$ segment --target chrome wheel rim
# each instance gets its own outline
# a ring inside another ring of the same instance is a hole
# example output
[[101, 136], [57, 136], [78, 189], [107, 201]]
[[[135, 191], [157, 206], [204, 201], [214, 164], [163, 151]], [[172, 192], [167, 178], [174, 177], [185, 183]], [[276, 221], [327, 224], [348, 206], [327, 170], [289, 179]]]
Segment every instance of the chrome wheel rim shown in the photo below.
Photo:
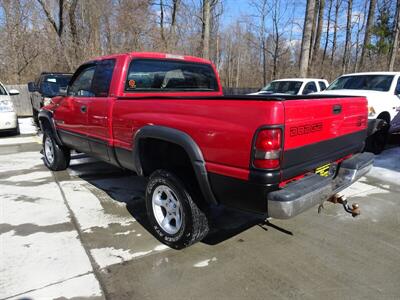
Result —
[[53, 163], [54, 159], [54, 150], [52, 142], [50, 138], [48, 137], [46, 137], [44, 147], [44, 151], [47, 161], [51, 164]]
[[154, 215], [157, 222], [162, 229], [167, 233], [172, 235], [177, 233], [181, 229], [182, 223], [182, 208], [180, 202], [178, 198], [172, 189], [165, 185], [159, 185], [154, 191], [152, 197], [152, 206]]

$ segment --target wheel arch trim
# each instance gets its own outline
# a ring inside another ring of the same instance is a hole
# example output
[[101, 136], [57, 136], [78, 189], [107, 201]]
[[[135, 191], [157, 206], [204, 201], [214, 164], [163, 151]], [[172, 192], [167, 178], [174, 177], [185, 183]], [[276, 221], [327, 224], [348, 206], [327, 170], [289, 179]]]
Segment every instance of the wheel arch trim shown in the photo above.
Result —
[[150, 138], [162, 140], [182, 147], [189, 157], [202, 193], [206, 202], [213, 204], [217, 204], [216, 200], [209, 181], [204, 158], [199, 147], [193, 139], [186, 133], [176, 129], [163, 126], [153, 125], [147, 125], [138, 130], [134, 136], [133, 145], [133, 157], [136, 170], [139, 175], [143, 176], [144, 174], [141, 162], [140, 151], [140, 143], [143, 139]]
[[43, 121], [44, 119], [48, 121], [50, 125], [50, 128], [52, 132], [53, 133], [57, 143], [61, 146], [63, 145], [63, 144], [60, 138], [56, 129], [54, 120], [52, 112], [45, 110], [41, 110], [38, 115], [38, 117], [40, 125], [42, 132], [44, 132], [43, 123]]

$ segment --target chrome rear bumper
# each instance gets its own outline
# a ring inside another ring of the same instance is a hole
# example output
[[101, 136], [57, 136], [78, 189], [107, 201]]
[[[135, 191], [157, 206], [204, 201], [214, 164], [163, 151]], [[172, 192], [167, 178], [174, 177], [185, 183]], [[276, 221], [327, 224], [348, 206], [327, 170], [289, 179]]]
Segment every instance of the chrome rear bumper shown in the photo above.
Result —
[[339, 169], [336, 176], [325, 177], [315, 174], [310, 175], [292, 183], [287, 184], [283, 189], [269, 193], [267, 197], [267, 202], [268, 216], [273, 218], [282, 219], [287, 219], [293, 217], [318, 204], [322, 203], [328, 199], [333, 195], [341, 191], [349, 186], [367, 173], [372, 167], [374, 156], [372, 153], [362, 153], [355, 155], [348, 159], [341, 162]]

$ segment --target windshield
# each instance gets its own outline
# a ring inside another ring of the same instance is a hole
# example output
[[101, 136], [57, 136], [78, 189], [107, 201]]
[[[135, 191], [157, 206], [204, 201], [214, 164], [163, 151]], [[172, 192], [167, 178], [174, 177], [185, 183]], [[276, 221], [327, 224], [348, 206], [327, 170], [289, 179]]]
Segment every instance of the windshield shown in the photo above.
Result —
[[356, 75], [352, 76], [344, 76], [340, 77], [333, 82], [326, 90], [340, 90], [345, 89], [362, 90], [385, 91], [389, 91], [392, 81], [394, 77], [393, 75]]
[[59, 94], [60, 88], [61, 88], [65, 89], [67, 86], [69, 82], [72, 75], [48, 75], [43, 78], [43, 80], [41, 86], [41, 93], [47, 96], [53, 97]]
[[261, 92], [266, 93], [280, 93], [285, 94], [296, 95], [299, 91], [302, 85], [302, 81], [272, 81], [265, 87], [261, 90]]

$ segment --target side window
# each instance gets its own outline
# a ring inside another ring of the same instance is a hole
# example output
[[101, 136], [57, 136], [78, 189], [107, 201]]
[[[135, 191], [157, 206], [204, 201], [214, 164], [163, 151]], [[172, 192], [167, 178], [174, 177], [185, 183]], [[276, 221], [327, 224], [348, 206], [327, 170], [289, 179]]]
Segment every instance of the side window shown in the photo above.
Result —
[[399, 79], [398, 79], [396, 87], [395, 92], [396, 95], [400, 95], [400, 76]]
[[77, 75], [76, 77], [74, 74], [74, 78], [70, 85], [68, 89], [68, 96], [94, 97], [94, 94], [92, 90], [92, 82], [96, 66], [91, 65], [81, 69]]
[[95, 95], [97, 97], [107, 97], [109, 93], [110, 84], [112, 79], [113, 72], [115, 64], [115, 60], [113, 59], [108, 59], [110, 60], [105, 60], [101, 61], [97, 64], [92, 83], [92, 91]]
[[318, 81], [319, 86], [321, 91], [325, 90], [327, 87], [325, 83], [326, 82], [320, 81]]
[[310, 82], [308, 83], [307, 83], [304, 89], [302, 94], [304, 95], [309, 94], [315, 92], [317, 92], [317, 88], [315, 83], [314, 82]]

